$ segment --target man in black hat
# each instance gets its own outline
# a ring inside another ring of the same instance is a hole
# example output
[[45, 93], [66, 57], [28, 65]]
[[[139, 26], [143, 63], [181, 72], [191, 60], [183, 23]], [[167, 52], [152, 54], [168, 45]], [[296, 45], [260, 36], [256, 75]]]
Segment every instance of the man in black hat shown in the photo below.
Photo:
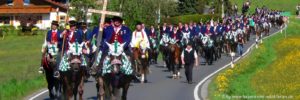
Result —
[[188, 84], [192, 84], [192, 77], [193, 73], [192, 75], [194, 65], [197, 66], [198, 64], [198, 57], [196, 51], [192, 48], [192, 44], [190, 43], [188, 43], [186, 48], [183, 51], [181, 55], [182, 64], [184, 64], [185, 72], [185, 73], [187, 80]]
[[113, 24], [107, 27], [103, 30], [103, 38], [101, 42], [100, 50], [103, 52], [107, 52], [108, 50], [108, 46], [105, 42], [111, 43], [118, 42], [122, 44], [123, 43], [125, 43], [124, 47], [125, 53], [129, 55], [130, 51], [129, 46], [129, 44], [131, 40], [131, 34], [132, 34], [130, 29], [127, 27], [123, 25], [122, 26], [123, 20], [121, 17], [113, 17]]
[[62, 33], [63, 34], [59, 36], [63, 39], [61, 40], [65, 40], [62, 42], [66, 42], [64, 44], [63, 50], [64, 49], [63, 53], [67, 53], [66, 52], [69, 48], [68, 42], [69, 43], [79, 42], [77, 43], [81, 44], [83, 41], [83, 34], [81, 30], [80, 32], [77, 28], [78, 23], [76, 21], [72, 20], [70, 22], [69, 20], [70, 29], [66, 28]]
[[[99, 64], [101, 65], [105, 57], [108, 55], [109, 49], [108, 44], [107, 46], [106, 42], [110, 43], [110, 44], [115, 42], [119, 42], [120, 44], [125, 43], [123, 49], [126, 54], [127, 55], [131, 55], [130, 49], [129, 45], [131, 40], [131, 34], [132, 34], [131, 30], [127, 27], [123, 25], [122, 26], [123, 20], [121, 17], [113, 17], [112, 20], [113, 21], [111, 25], [104, 28], [103, 30], [103, 34], [100, 46], [100, 51], [102, 54]], [[100, 68], [95, 68], [98, 66], [92, 66], [92, 74], [96, 74], [96, 70]]]

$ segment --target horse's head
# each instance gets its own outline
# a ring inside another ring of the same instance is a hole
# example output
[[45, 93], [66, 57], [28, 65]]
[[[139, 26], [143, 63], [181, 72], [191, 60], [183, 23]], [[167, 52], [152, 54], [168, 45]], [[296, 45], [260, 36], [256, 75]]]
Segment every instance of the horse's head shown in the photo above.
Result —
[[122, 56], [123, 55], [115, 56], [112, 55], [108, 57], [110, 57], [110, 62], [112, 69], [112, 73], [115, 74], [119, 73], [120, 72], [120, 68], [122, 64], [121, 58]]
[[50, 44], [47, 44], [48, 53], [47, 58], [47, 59], [51, 66], [52, 65], [56, 65], [57, 54], [59, 50], [56, 43], [54, 44], [48, 43]]
[[162, 36], [162, 40], [164, 43], [168, 43], [169, 42], [169, 38], [167, 34], [166, 33]]
[[152, 45], [152, 46], [154, 49], [157, 48], [156, 40], [151, 38], [150, 41]]
[[49, 43], [48, 45], [47, 43], [48, 53], [49, 54], [52, 56], [56, 56], [58, 52], [59, 48], [58, 50], [57, 43], [53, 44]]
[[169, 43], [172, 44], [177, 44], [178, 40], [174, 39], [170, 39]]
[[[97, 49], [96, 44], [88, 42], [86, 42], [85, 45], [86, 48], [86, 52], [84, 53], [88, 54], [95, 53]], [[93, 50], [90, 50], [91, 49]]]
[[83, 41], [80, 45], [78, 42], [70, 43], [69, 41], [69, 47], [68, 54], [74, 55], [75, 56], [79, 56], [83, 53], [82, 49], [83, 51], [83, 47], [85, 43]]
[[170, 52], [174, 52], [178, 46], [177, 41], [178, 43], [178, 40], [172, 39], [170, 41], [169, 49], [172, 51]]
[[184, 32], [182, 33], [183, 35], [184, 40], [185, 39], [189, 39], [190, 37], [190, 32]]
[[148, 58], [148, 48], [144, 45], [141, 43], [140, 46], [133, 48], [132, 47], [133, 55], [134, 59], [141, 59], [139, 58], [143, 59]]
[[120, 56], [123, 52], [125, 50], [123, 50], [125, 43], [120, 44], [119, 42], [115, 42], [111, 44], [107, 42], [106, 43], [109, 47], [109, 54], [115, 56]]
[[81, 57], [81, 56], [83, 52], [82, 49], [83, 51], [83, 47], [85, 43], [78, 44], [80, 43], [76, 42], [73, 42], [75, 43], [69, 43], [69, 48], [68, 52], [69, 56], [69, 59], [71, 70], [78, 71], [80, 68], [81, 62], [82, 64]]

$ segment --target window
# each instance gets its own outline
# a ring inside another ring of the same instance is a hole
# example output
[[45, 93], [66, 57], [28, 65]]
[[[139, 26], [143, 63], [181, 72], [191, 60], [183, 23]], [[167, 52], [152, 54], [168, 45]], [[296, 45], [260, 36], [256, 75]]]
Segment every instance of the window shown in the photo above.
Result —
[[10, 24], [10, 16], [0, 16], [0, 23], [8, 25], [6, 24]]
[[13, 4], [13, 0], [7, 0], [7, 5], [12, 6]]
[[60, 16], [60, 20], [59, 21], [64, 23], [66, 20], [66, 16]]
[[30, 0], [22, 0], [24, 1], [24, 5], [29, 5], [30, 4]]

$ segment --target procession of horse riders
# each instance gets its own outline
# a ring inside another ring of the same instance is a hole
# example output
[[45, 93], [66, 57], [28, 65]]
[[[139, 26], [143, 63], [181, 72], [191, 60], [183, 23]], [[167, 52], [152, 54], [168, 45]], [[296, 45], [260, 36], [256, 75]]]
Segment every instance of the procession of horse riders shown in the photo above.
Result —
[[[160, 26], [149, 26], [149, 29], [143, 22], [137, 22], [134, 31], [130, 30], [127, 26], [123, 24], [123, 19], [120, 17], [114, 17], [105, 21], [104, 25], [102, 25], [103, 33], [99, 33], [99, 27], [89, 28], [87, 24], [74, 21], [70, 21], [63, 31], [58, 30], [59, 25], [57, 21], [53, 21], [50, 29], [46, 35], [42, 50], [42, 56], [40, 71], [46, 74], [46, 78], [48, 83], [49, 95], [52, 100], [63, 94], [64, 99], [70, 99], [73, 95], [76, 99], [78, 93], [82, 99], [84, 82], [92, 75], [96, 80], [97, 98], [104, 99], [106, 94], [114, 96], [116, 89], [124, 89], [120, 97], [124, 100], [126, 99], [127, 91], [132, 81], [139, 83], [148, 83], [147, 75], [151, 74], [150, 65], [163, 64], [171, 74], [173, 79], [180, 79], [180, 68], [184, 68], [187, 81], [188, 84], [192, 84], [192, 74], [194, 66], [203, 65], [213, 66], [213, 63], [223, 56], [243, 56], [244, 45], [254, 37], [257, 44], [261, 42], [264, 35], [268, 37], [271, 27], [280, 27], [284, 23], [282, 20], [281, 11], [271, 10], [263, 7], [256, 9], [255, 13], [251, 15], [238, 15], [228, 16], [221, 19], [204, 22], [195, 22], [172, 24], [168, 23], [164, 23]], [[97, 40], [98, 35], [102, 36], [101, 41]], [[101, 46], [96, 46], [98, 41]], [[255, 35], [255, 37], [250, 36]]]

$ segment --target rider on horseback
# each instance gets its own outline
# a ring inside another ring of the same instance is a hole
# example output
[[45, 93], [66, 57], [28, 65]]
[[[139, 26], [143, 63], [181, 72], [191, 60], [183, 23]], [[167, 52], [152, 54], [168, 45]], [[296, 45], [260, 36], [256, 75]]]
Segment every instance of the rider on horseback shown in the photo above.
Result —
[[[124, 49], [127, 56], [131, 56], [129, 44], [130, 43], [131, 35], [131, 30], [127, 27], [123, 25], [122, 26], [123, 20], [123, 19], [119, 17], [115, 17], [111, 20], [113, 20], [113, 24], [107, 27], [103, 30], [103, 34], [102, 39], [100, 46], [100, 51], [98, 55], [98, 56], [95, 61], [95, 65], [92, 66], [92, 70], [91, 70], [93, 75], [97, 74], [101, 75], [102, 74], [101, 72], [101, 68], [98, 68], [98, 65], [103, 63], [104, 58], [108, 55], [109, 49], [109, 47], [107, 43], [105, 42], [111, 43], [109, 44], [116, 42], [121, 43], [121, 44], [125, 43], [124, 47], [122, 48]], [[97, 73], [97, 71], [100, 72], [100, 73]]]
[[[133, 32], [131, 41], [130, 45], [133, 50], [132, 50], [134, 53], [139, 52], [137, 55], [133, 54], [134, 55], [133, 59], [136, 60], [133, 62], [138, 62], [133, 65], [140, 67], [135, 69], [138, 74], [141, 74], [141, 80], [140, 78], [141, 83], [146, 82], [147, 82], [147, 79], [146, 74], [148, 73], [148, 69], [149, 65], [147, 59], [148, 61], [149, 56], [148, 51], [150, 48], [150, 44], [149, 39], [145, 31], [145, 30], [142, 29], [142, 25], [141, 23], [137, 23], [136, 28], [137, 29]], [[145, 63], [140, 59], [146, 59], [146, 64], [144, 65], [141, 63]], [[139, 57], [140, 56], [142, 57]]]
[[158, 41], [159, 39], [158, 38], [159, 34], [158, 33], [155, 29], [154, 26], [151, 26], [150, 29], [149, 40], [150, 38], [150, 46], [152, 50], [151, 49], [152, 53], [150, 54], [153, 54], [151, 58], [152, 61], [149, 62], [152, 63], [157, 64], [158, 52], [158, 48], [157, 50], [158, 46]]
[[[59, 51], [58, 49], [57, 56], [58, 56], [56, 60], [56, 63], [58, 67], [58, 65], [60, 60], [59, 57], [60, 59], [59, 55], [60, 57], [59, 52], [61, 51], [61, 47], [60, 36], [61, 32], [57, 29], [59, 25], [57, 21], [52, 21], [51, 26], [51, 30], [48, 31], [46, 37], [45, 36], [45, 41], [42, 47], [42, 58], [41, 65], [39, 69], [40, 71], [38, 72], [42, 72], [44, 71], [43, 64], [46, 64], [46, 56], [47, 58], [46, 54], [48, 53], [47, 46], [49, 44], [55, 44], [56, 46], [57, 48], [58, 46]], [[59, 73], [57, 71], [57, 67], [55, 69], [55, 73]]]

